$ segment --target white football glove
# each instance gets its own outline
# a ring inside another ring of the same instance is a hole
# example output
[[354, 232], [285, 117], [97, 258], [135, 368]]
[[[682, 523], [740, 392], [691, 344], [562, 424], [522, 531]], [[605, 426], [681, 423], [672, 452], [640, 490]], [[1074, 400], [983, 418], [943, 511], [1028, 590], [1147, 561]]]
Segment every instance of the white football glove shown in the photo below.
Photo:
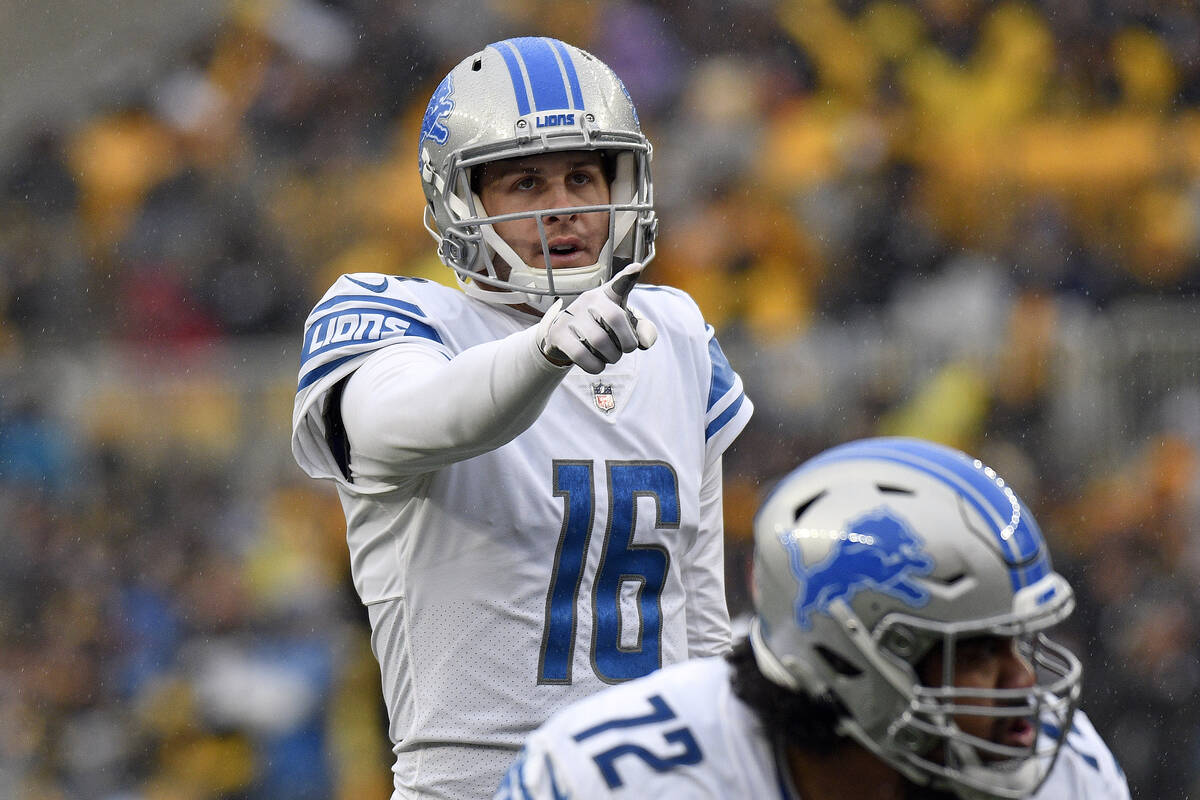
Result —
[[565, 309], [561, 297], [547, 310], [538, 326], [538, 345], [548, 360], [560, 366], [574, 364], [591, 374], [599, 374], [609, 364], [616, 363], [623, 354], [638, 349], [648, 349], [657, 340], [657, 331], [652, 322], [625, 307], [627, 298], [645, 265], [633, 262], [604, 284], [582, 293]]

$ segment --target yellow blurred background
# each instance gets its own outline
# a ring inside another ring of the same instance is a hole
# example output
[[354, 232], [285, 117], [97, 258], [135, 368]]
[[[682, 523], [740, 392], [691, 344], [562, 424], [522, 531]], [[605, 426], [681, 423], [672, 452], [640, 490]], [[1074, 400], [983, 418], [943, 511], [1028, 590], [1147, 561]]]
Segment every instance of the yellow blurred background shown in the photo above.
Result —
[[[1081, 601], [1067, 637], [1087, 662], [1085, 705], [1127, 772], [1136, 798], [1200, 794], [1200, 375], [1200, 12], [1190, 0], [792, 0], [445, 2], [413, 6], [356, 0], [247, 0], [192, 5], [180, 22], [149, 29], [118, 9], [54, 0], [27, 25], [10, 9], [6, 36], [22, 42], [1, 91], [21, 113], [0, 120], [0, 797], [27, 799], [388, 798], [390, 763], [376, 668], [347, 572], [342, 513], [331, 490], [300, 475], [287, 448], [302, 318], [341, 272], [391, 272], [451, 282], [422, 226], [415, 137], [430, 92], [450, 67], [486, 43], [513, 35], [554, 35], [595, 52], [625, 79], [652, 143], [661, 236], [648, 280], [685, 288], [698, 300], [759, 410], [726, 462], [730, 608], [745, 613], [749, 520], [764, 489], [797, 461], [840, 440], [881, 433], [926, 436], [982, 456], [1014, 485], [1036, 513]], [[72, 20], [88, 25], [84, 40], [61, 39]], [[74, 63], [77, 73], [37, 71], [48, 63]]]

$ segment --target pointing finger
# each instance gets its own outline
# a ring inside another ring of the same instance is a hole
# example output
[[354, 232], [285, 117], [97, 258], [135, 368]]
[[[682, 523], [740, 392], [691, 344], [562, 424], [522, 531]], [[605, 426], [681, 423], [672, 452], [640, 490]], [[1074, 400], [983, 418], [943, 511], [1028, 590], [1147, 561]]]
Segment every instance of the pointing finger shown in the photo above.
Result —
[[604, 287], [607, 295], [615, 302], [623, 306], [628, 296], [640, 277], [644, 265], [634, 261], [628, 265], [610, 280]]

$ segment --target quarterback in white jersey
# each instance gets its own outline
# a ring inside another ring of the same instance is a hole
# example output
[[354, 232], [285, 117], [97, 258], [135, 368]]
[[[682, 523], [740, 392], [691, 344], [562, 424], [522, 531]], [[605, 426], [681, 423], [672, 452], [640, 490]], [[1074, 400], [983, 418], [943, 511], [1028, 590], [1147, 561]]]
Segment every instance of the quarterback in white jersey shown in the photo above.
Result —
[[652, 251], [656, 224], [650, 196], [649, 151], [626, 91], [611, 70], [590, 55], [556, 40], [527, 38], [497, 42], [465, 60], [439, 85], [424, 120], [420, 150], [421, 172], [440, 256], [458, 274], [461, 290], [417, 279], [369, 273], [342, 276], [315, 306], [306, 324], [293, 422], [293, 453], [308, 474], [336, 482], [346, 516], [353, 581], [368, 610], [390, 721], [397, 798], [478, 798], [490, 796], [527, 734], [559, 708], [606, 686], [648, 674], [666, 664], [728, 652], [731, 637], [724, 595], [721, 454], [746, 424], [753, 407], [694, 302], [679, 290], [635, 284]]
[[756, 616], [749, 635], [728, 657], [690, 661], [592, 696], [559, 712], [533, 734], [497, 791], [495, 800], [572, 800], [610, 798], [841, 800], [1028, 798], [1039, 800], [1129, 800], [1124, 774], [1084, 713], [1076, 709], [1080, 674], [1079, 660], [1043, 633], [1072, 610], [1071, 587], [1052, 569], [1036, 524], [1017, 496], [987, 467], [951, 449], [911, 439], [874, 439], [833, 448], [786, 477], [756, 517]]

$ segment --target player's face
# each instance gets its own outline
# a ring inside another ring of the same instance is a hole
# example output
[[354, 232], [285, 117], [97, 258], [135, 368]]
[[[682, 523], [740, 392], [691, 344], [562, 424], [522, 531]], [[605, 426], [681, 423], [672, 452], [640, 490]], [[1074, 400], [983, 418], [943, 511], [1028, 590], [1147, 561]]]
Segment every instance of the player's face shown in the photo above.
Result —
[[[479, 183], [479, 196], [489, 216], [544, 209], [565, 208], [609, 203], [609, 187], [599, 153], [589, 151], [565, 151], [491, 163], [484, 166]], [[551, 268], [583, 267], [595, 264], [608, 237], [609, 214], [603, 212], [567, 213], [543, 216]], [[495, 230], [530, 267], [544, 269], [547, 262], [535, 218], [523, 218], [494, 225]]]
[[[1015, 637], [981, 636], [956, 642], [953, 685], [961, 689], [1025, 689], [1035, 684], [1035, 675], [1029, 663], [1020, 652]], [[1036, 733], [1034, 720], [1024, 717], [995, 717], [963, 714], [955, 716], [954, 721], [964, 733], [999, 744], [1024, 748], [1032, 746]], [[919, 669], [921, 679], [928, 686], [943, 686], [943, 650], [939, 645], [924, 659]], [[972, 696], [967, 695], [962, 702], [985, 707], [996, 707], [1001, 701], [985, 696]]]

